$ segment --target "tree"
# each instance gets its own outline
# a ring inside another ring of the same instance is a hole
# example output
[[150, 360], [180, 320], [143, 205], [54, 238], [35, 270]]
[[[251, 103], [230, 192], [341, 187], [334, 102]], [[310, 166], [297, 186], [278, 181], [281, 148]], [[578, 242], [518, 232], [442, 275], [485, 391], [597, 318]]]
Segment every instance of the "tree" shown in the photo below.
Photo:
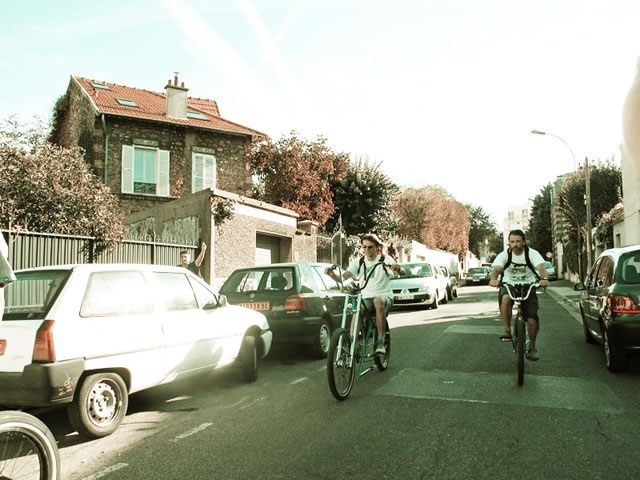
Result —
[[553, 252], [552, 230], [551, 211], [551, 198], [552, 184], [547, 184], [534, 199], [531, 211], [531, 216], [527, 232], [526, 231], [527, 244], [538, 251], [544, 256], [548, 252]]
[[379, 165], [371, 165], [366, 158], [361, 158], [355, 161], [350, 162], [346, 173], [342, 178], [332, 180], [331, 185], [336, 209], [326, 226], [330, 231], [336, 228], [341, 216], [342, 226], [348, 235], [360, 235], [371, 232], [376, 232], [385, 238], [395, 231], [396, 221], [391, 206], [393, 197], [399, 190], [389, 177], [380, 171]]
[[293, 130], [288, 137], [283, 136], [280, 140], [274, 143], [269, 139], [262, 139], [252, 143], [247, 152], [253, 172], [259, 179], [259, 185], [253, 194], [258, 199], [296, 211], [302, 218], [315, 221], [322, 225], [331, 217], [335, 210], [330, 185], [332, 181], [341, 179], [346, 173], [348, 165], [348, 154], [334, 152], [327, 144], [325, 139], [320, 136], [314, 143], [300, 138]]
[[[480, 206], [466, 205], [468, 212], [470, 225], [469, 236], [469, 250], [479, 258], [484, 257], [488, 259], [490, 251], [495, 253], [495, 239], [498, 234], [497, 228], [495, 224], [490, 218], [488, 214]], [[501, 244], [498, 252], [502, 250]]]
[[[583, 252], [586, 252], [586, 217], [585, 196], [586, 192], [585, 173], [585, 168], [581, 167], [580, 169], [566, 176], [562, 187], [558, 193], [558, 201], [563, 215], [567, 221], [565, 225], [567, 236], [565, 246], [565, 254], [567, 258], [569, 268], [573, 271], [578, 271], [578, 252], [580, 252], [581, 266], [583, 273], [585, 268]], [[620, 168], [614, 164], [611, 158], [607, 160], [590, 165], [590, 182], [591, 220], [592, 226], [597, 225], [601, 216], [609, 211], [621, 200], [622, 176]], [[580, 249], [578, 249], [578, 238], [580, 238]]]
[[92, 236], [96, 238], [95, 252], [100, 252], [111, 247], [124, 238], [125, 230], [116, 196], [88, 170], [81, 148], [68, 149], [54, 145], [46, 141], [46, 135], [42, 123], [34, 127], [22, 126], [12, 118], [0, 124], [0, 224], [5, 228], [10, 228], [74, 235]]
[[444, 250], [461, 256], [468, 250], [470, 223], [467, 208], [441, 187], [434, 185], [430, 185], [419, 188], [407, 188], [395, 197], [393, 204], [393, 208], [398, 220], [398, 234], [405, 237], [419, 240], [429, 248]]

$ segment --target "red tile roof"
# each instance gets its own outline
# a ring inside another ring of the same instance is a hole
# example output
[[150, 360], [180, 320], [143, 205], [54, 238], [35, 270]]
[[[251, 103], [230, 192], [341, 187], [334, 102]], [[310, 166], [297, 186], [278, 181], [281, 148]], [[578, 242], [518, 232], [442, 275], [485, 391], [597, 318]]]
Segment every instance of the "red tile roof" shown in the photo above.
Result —
[[[199, 98], [187, 97], [187, 110], [205, 115], [209, 120], [204, 120], [192, 118], [182, 119], [166, 116], [166, 101], [165, 94], [157, 92], [129, 87], [107, 82], [71, 76], [86, 93], [90, 98], [98, 113], [158, 121], [207, 129], [254, 136], [268, 136], [263, 133], [222, 118], [220, 115], [217, 103], [213, 100]], [[124, 106], [117, 102], [117, 98], [132, 100], [136, 103], [137, 107]], [[91, 82], [107, 85], [110, 89], [95, 88]]]

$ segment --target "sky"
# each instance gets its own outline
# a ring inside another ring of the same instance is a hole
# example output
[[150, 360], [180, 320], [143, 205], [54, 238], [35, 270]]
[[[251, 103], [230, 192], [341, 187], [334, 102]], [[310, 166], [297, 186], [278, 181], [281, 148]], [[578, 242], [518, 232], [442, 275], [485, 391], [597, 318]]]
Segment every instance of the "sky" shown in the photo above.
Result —
[[[322, 135], [333, 150], [350, 154], [353, 159], [366, 158], [402, 187], [440, 186], [462, 203], [482, 207], [501, 230], [509, 206], [519, 205], [536, 196], [546, 184], [584, 162], [620, 158], [622, 105], [633, 80], [640, 51], [640, 1], [617, 0], [195, 0], [111, 0], [107, 2], [26, 0], [0, 2], [0, 121], [14, 115], [19, 120], [48, 119], [55, 100], [65, 92], [72, 75], [160, 92], [177, 71], [190, 96], [217, 100], [222, 117], [268, 134], [274, 141], [293, 131], [312, 142]], [[553, 135], [532, 135], [533, 128]]]

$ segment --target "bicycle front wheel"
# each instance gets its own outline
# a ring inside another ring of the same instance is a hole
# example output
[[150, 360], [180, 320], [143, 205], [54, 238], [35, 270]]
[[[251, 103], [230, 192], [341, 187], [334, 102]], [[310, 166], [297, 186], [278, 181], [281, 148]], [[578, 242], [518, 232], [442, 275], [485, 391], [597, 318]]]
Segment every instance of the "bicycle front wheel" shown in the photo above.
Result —
[[516, 320], [516, 343], [517, 365], [517, 377], [518, 385], [523, 385], [524, 379], [525, 348], [526, 335], [526, 331], [524, 319], [519, 315]]
[[56, 480], [60, 478], [60, 466], [59, 453], [54, 437], [44, 423], [31, 415], [16, 411], [2, 411], [0, 415], [0, 479], [19, 480]]
[[327, 357], [327, 367], [328, 381], [331, 392], [336, 399], [341, 401], [346, 399], [350, 393], [354, 383], [355, 375], [356, 361], [350, 362], [351, 358], [351, 338], [348, 331], [344, 328], [340, 328], [333, 333]]

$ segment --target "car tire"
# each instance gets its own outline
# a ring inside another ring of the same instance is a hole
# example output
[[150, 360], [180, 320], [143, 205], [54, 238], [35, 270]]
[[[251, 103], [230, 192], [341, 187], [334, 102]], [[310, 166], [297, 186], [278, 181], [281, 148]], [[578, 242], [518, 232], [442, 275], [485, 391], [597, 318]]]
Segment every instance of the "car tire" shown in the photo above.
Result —
[[440, 303], [444, 304], [448, 303], [448, 297], [446, 289], [446, 287], [443, 293], [442, 298]]
[[432, 303], [429, 308], [433, 309], [437, 309], [438, 307], [439, 302], [438, 301], [438, 293], [436, 290], [434, 297], [434, 299]]
[[453, 298], [457, 298], [458, 296], [457, 288], [459, 287], [455, 286], [452, 290], [452, 294]]
[[248, 382], [256, 382], [258, 375], [258, 361], [256, 341], [256, 337], [251, 335], [245, 335], [243, 338], [239, 354], [240, 365], [243, 379]]
[[313, 352], [314, 356], [321, 359], [326, 358], [328, 353], [331, 340], [331, 327], [329, 323], [326, 319], [321, 319], [320, 323], [316, 331], [314, 338], [313, 348]]
[[454, 296], [453, 298], [452, 288], [451, 287], [447, 287], [446, 295], [447, 297], [447, 301], [449, 301], [453, 300]]
[[612, 343], [608, 329], [604, 326], [603, 331], [603, 344], [604, 348], [606, 365], [609, 371], [614, 372], [621, 372], [627, 370], [627, 355], [623, 350], [617, 347]]
[[126, 414], [128, 406], [128, 393], [126, 384], [117, 373], [103, 372], [86, 376], [82, 381], [74, 399], [67, 409], [67, 415], [72, 426], [80, 435], [92, 439], [108, 436], [120, 426]]

